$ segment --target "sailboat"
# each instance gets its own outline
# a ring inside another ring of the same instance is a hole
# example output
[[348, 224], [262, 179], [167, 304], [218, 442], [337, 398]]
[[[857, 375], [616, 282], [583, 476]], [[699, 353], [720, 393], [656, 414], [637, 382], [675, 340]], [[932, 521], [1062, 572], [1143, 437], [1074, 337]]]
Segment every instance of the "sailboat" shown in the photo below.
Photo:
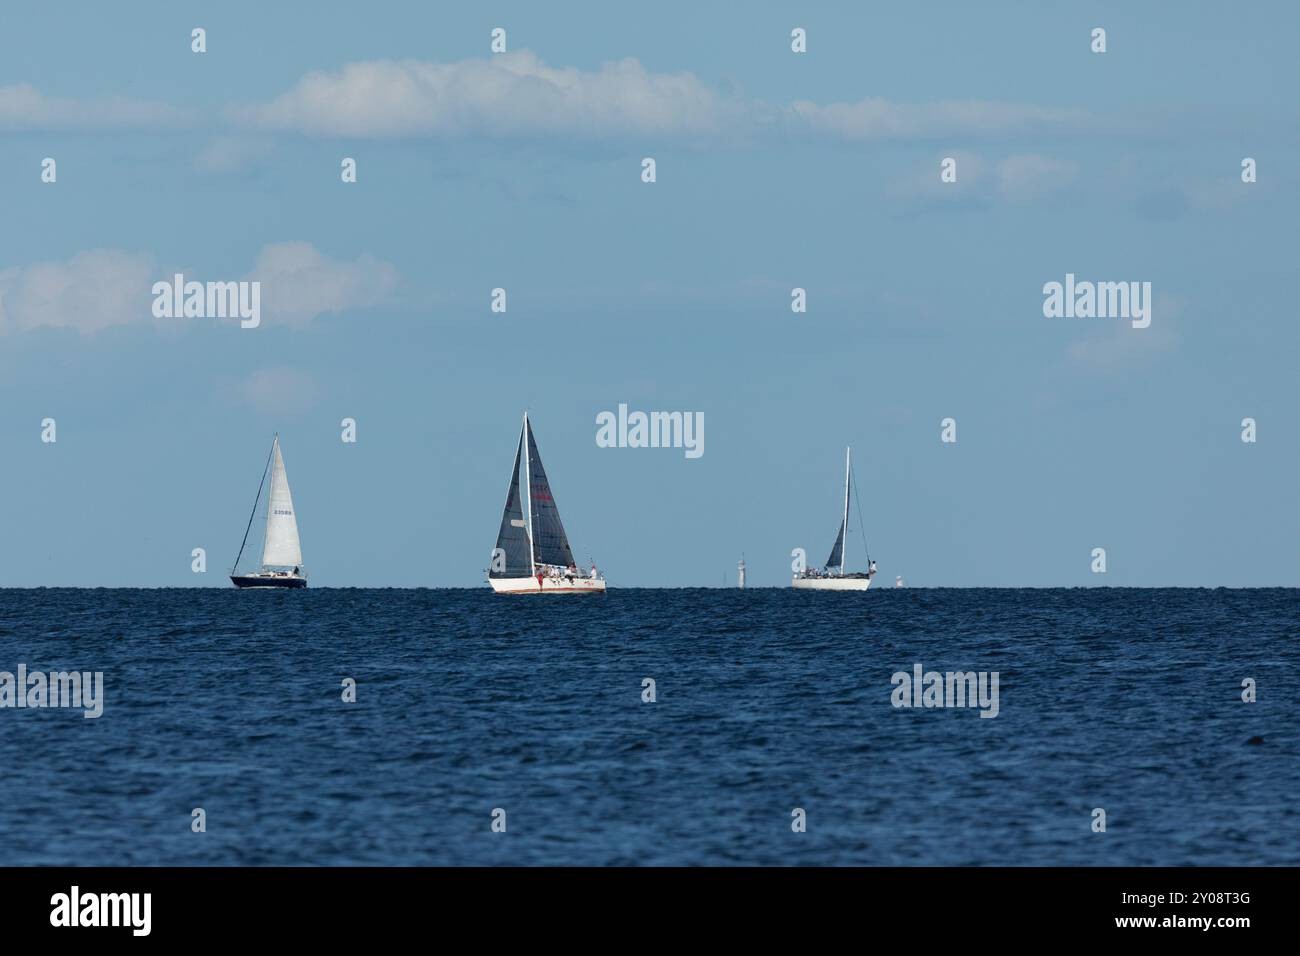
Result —
[[[846, 449], [846, 465], [843, 515], [838, 534], [827, 562], [822, 568], [809, 568], [794, 575], [792, 587], [802, 589], [843, 590], [867, 590], [876, 571], [876, 564], [867, 555], [868, 567], [867, 572], [847, 572], [845, 557], [852, 475], [851, 462], [851, 449]], [[859, 525], [861, 517], [859, 508]]]
[[[232, 583], [238, 588], [304, 588], [308, 585], [306, 575], [302, 568], [302, 556], [298, 528], [286, 471], [277, 434], [274, 439], [241, 547], [230, 576]], [[258, 570], [241, 575], [237, 571], [269, 472], [271, 477], [261, 564]]]
[[[541, 593], [604, 593], [606, 582], [593, 563], [589, 573], [580, 571], [577, 567], [542, 464], [528, 416], [525, 412], [502, 519], [487, 579], [495, 592], [510, 594]], [[521, 461], [523, 475], [521, 500]]]

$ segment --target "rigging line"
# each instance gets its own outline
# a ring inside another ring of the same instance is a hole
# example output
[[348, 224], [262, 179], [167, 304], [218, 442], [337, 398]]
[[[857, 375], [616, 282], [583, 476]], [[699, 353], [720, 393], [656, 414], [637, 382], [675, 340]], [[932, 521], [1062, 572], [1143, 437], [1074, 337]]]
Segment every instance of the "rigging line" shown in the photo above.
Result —
[[859, 523], [863, 538], [864, 550], [866, 552], [868, 567], [869, 568], [871, 562], [865, 529], [865, 525], [862, 518], [861, 505], [861, 498], [856, 485], [856, 475], [851, 468], [850, 473], [851, 482], [853, 487], [854, 496], [859, 518]]
[[275, 445], [273, 440], [271, 452], [269, 452], [267, 461], [255, 501], [241, 546], [234, 567], [232, 567], [232, 575], [237, 570], [239, 561], [245, 548], [248, 536], [251, 529], [251, 525], [256, 515], [261, 493], [263, 489], [273, 454]]

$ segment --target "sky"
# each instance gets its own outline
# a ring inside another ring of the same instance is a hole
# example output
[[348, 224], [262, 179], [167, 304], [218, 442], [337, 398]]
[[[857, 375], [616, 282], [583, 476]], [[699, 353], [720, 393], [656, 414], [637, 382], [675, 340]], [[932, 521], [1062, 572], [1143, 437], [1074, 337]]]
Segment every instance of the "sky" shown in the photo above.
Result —
[[[1293, 4], [971, 3], [853, 4], [431, 4], [377, 2], [296, 8], [243, 2], [13, 5], [0, 31], [0, 523], [0, 586], [226, 586], [274, 433], [280, 434], [312, 586], [483, 587], [525, 408], [578, 560], [594, 559], [612, 586], [732, 586], [743, 553], [751, 587], [788, 584], [793, 548], [823, 562], [840, 521], [844, 447], [852, 446], [867, 543], [885, 585], [902, 575], [909, 586], [1293, 586], [1300, 577], [1297, 279], [1299, 11]], [[179, 272], [194, 281], [260, 281], [262, 321], [154, 317], [152, 285]], [[706, 450], [599, 447], [596, 417], [619, 407], [703, 414]], [[1082, 280], [1151, 283], [1151, 322], [1044, 316], [1045, 283]], [[855, 507], [846, 560], [866, 564]], [[341, 442], [342, 419], [356, 419], [357, 442]], [[192, 549], [206, 549], [207, 573], [192, 572]], [[807, 312], [792, 312], [792, 289], [806, 289]], [[506, 312], [491, 311], [492, 289], [506, 289]], [[357, 182], [342, 182], [343, 158], [356, 160]], [[192, 52], [193, 28], [206, 30], [206, 53]], [[505, 29], [506, 53], [491, 52], [493, 29]], [[956, 160], [956, 182], [941, 182], [943, 159]], [[793, 29], [806, 30], [806, 53], [791, 50]], [[41, 441], [44, 419], [55, 419], [57, 442]], [[55, 159], [56, 182], [42, 182], [43, 159]]]

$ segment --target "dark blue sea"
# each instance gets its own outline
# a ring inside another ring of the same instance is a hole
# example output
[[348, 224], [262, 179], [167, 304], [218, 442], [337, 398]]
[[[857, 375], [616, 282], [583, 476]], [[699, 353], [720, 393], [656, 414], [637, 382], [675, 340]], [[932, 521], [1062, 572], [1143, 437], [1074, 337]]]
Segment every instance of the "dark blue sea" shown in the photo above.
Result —
[[[613, 590], [602, 598], [506, 598], [480, 590], [54, 590], [0, 590], [0, 671], [103, 671], [104, 712], [97, 720], [71, 709], [0, 709], [0, 864], [262, 864], [1275, 865], [1300, 863], [1300, 592], [1293, 590], [888, 590], [841, 595], [773, 590]], [[891, 674], [924, 670], [999, 672], [999, 715], [982, 719], [977, 708], [895, 708]], [[342, 702], [344, 678], [357, 681], [357, 702]], [[791, 830], [795, 807], [806, 812], [806, 833]], [[192, 832], [193, 809], [205, 810], [206, 832]], [[1255, 680], [1257, 701], [1243, 702], [1243, 679]], [[505, 810], [505, 833], [491, 831], [494, 809]], [[656, 701], [643, 703], [643, 678], [654, 679]], [[1106, 832], [1093, 832], [1094, 808], [1105, 809]]]

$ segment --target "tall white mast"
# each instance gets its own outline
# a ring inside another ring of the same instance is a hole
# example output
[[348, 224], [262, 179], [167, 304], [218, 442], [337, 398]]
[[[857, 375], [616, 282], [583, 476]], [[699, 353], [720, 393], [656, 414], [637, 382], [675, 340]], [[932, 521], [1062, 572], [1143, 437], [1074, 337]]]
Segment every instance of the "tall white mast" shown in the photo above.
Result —
[[[262, 560], [259, 567], [266, 568], [265, 559], [266, 551], [271, 529], [271, 516], [273, 507], [272, 502], [272, 495], [268, 492], [268, 501], [266, 509], [266, 518], [264, 530], [264, 539], [262, 553]], [[275, 450], [278, 443], [278, 432], [274, 434], [271, 456], [272, 468], [273, 468]], [[272, 469], [271, 477], [273, 487], [275, 482], [274, 473]]]
[[842, 529], [841, 564], [840, 568], [841, 576], [844, 574], [847, 545], [847, 522], [849, 502], [850, 462], [851, 448], [846, 447], [846, 470], [844, 515]]
[[529, 463], [528, 420], [527, 412], [525, 410], [523, 422], [523, 446], [525, 477], [525, 493], [527, 505], [526, 510], [527, 519], [526, 524], [530, 548], [530, 565], [532, 576], [536, 575], [535, 551], [533, 537], [533, 518], [531, 506], [531, 487]]

